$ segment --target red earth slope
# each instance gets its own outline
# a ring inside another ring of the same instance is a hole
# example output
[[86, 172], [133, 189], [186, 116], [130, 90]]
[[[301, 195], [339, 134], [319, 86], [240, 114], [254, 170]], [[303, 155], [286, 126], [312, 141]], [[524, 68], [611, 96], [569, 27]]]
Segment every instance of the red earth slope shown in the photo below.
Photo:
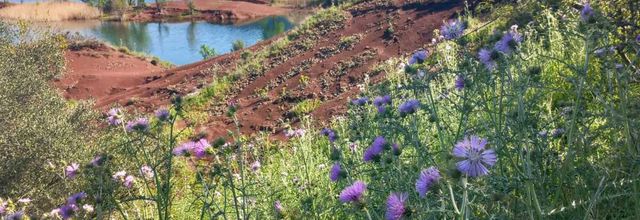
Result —
[[[393, 2], [376, 0], [364, 2], [348, 9], [348, 18], [339, 28], [327, 31], [319, 37], [313, 38], [313, 45], [309, 48], [299, 49], [300, 41], [305, 39], [293, 40], [285, 51], [296, 51], [277, 56], [269, 57], [264, 61], [265, 72], [249, 78], [239, 80], [233, 87], [230, 96], [207, 107], [208, 121], [198, 123], [213, 136], [225, 134], [227, 130], [232, 128], [231, 121], [223, 114], [224, 104], [231, 100], [237, 101], [239, 107], [238, 116], [243, 134], [261, 131], [279, 133], [283, 128], [284, 122], [296, 123], [299, 119], [290, 111], [295, 105], [303, 100], [313, 99], [322, 101], [320, 106], [311, 113], [313, 117], [322, 121], [345, 112], [347, 101], [359, 92], [357, 85], [363, 82], [365, 74], [369, 74], [373, 83], [383, 80], [383, 74], [374, 74], [370, 71], [376, 64], [390, 58], [410, 53], [430, 42], [433, 36], [433, 31], [441, 26], [443, 22], [454, 17], [463, 6], [461, 2], [455, 1], [440, 3], [406, 4], [402, 1]], [[200, 62], [157, 73], [140, 84], [125, 89], [119, 92], [97, 97], [97, 107], [105, 109], [116, 103], [149, 112], [160, 106], [168, 105], [172, 94], [184, 95], [197, 91], [211, 81], [216, 73], [210, 70], [212, 66], [218, 65], [220, 69], [233, 69], [241, 60], [238, 52]], [[342, 47], [340, 44], [341, 38], [355, 36], [355, 43]], [[247, 49], [255, 51], [264, 47], [273, 41], [267, 41]], [[385, 36], [385, 31], [391, 22], [394, 31], [392, 36]]]

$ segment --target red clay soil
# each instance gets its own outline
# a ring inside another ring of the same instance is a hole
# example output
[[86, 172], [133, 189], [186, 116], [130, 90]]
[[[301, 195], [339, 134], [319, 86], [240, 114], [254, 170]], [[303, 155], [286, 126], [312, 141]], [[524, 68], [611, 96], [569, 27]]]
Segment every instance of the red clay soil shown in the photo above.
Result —
[[83, 48], [75, 51], [69, 50], [65, 52], [66, 66], [66, 74], [60, 79], [54, 82], [55, 86], [64, 91], [65, 98], [72, 99], [95, 99], [118, 93], [132, 87], [146, 83], [164, 69], [158, 66], [152, 64], [150, 60], [129, 55], [103, 45], [97, 48]]
[[[217, 21], [230, 21], [245, 20], [274, 15], [281, 15], [289, 12], [289, 9], [271, 6], [258, 2], [240, 1], [210, 0], [193, 0], [195, 14], [189, 18], [196, 19], [201, 19]], [[178, 17], [189, 13], [188, 0], [174, 0], [162, 4], [163, 11], [159, 13], [156, 9], [155, 4], [152, 4], [141, 13], [131, 18], [131, 20], [152, 20], [165, 18]]]
[[[363, 82], [366, 74], [370, 75], [370, 80], [374, 83], [382, 81], [384, 76], [371, 71], [376, 64], [390, 58], [405, 55], [423, 47], [431, 41], [433, 31], [441, 26], [442, 22], [455, 16], [462, 7], [462, 2], [435, 3], [423, 5], [405, 4], [403, 0], [395, 2], [391, 5], [378, 4], [385, 1], [369, 1], [352, 7], [349, 11], [350, 15], [342, 27], [329, 31], [314, 39], [315, 44], [310, 48], [283, 58], [277, 56], [268, 58], [263, 65], [268, 69], [262, 74], [249, 79], [243, 79], [233, 86], [231, 95], [211, 106], [207, 110], [210, 116], [207, 122], [200, 122], [202, 130], [207, 130], [210, 136], [224, 135], [228, 129], [232, 129], [232, 122], [224, 115], [225, 103], [231, 100], [237, 101], [239, 107], [238, 114], [242, 133], [252, 133], [262, 131], [281, 133], [284, 126], [283, 121], [295, 124], [299, 119], [289, 111], [299, 101], [307, 99], [317, 99], [322, 101], [321, 105], [310, 114], [321, 123], [345, 112], [349, 100], [357, 95], [359, 91], [357, 85]], [[214, 73], [208, 69], [217, 64], [223, 69], [233, 68], [240, 58], [237, 52], [197, 63], [176, 68], [159, 73], [150, 81], [141, 80], [144, 76], [133, 77], [134, 83], [145, 82], [126, 88], [125, 90], [97, 98], [97, 107], [104, 110], [117, 103], [146, 112], [150, 112], [161, 106], [169, 104], [171, 95], [176, 94], [185, 95], [196, 91], [212, 80]], [[341, 38], [360, 34], [360, 40], [347, 49], [335, 50]], [[394, 36], [385, 36], [389, 18], [393, 24]], [[251, 48], [249, 50], [258, 50], [270, 42], [266, 41]], [[308, 78], [308, 83], [301, 86], [301, 74]], [[256, 95], [258, 90], [267, 91], [267, 97]], [[289, 44], [294, 46], [301, 40], [294, 40]], [[283, 51], [294, 51], [296, 46]], [[286, 95], [282, 96], [282, 91], [286, 91]]]

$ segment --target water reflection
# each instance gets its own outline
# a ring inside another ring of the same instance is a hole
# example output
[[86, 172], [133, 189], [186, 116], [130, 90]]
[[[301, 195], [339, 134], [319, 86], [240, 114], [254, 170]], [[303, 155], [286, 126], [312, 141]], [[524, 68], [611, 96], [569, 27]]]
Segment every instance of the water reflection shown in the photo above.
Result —
[[215, 49], [219, 54], [231, 51], [233, 41], [242, 40], [248, 47], [262, 40], [270, 38], [291, 29], [294, 25], [285, 16], [276, 16], [261, 19], [256, 21], [240, 24], [218, 24], [201, 21], [170, 23], [153, 22], [149, 23], [127, 22], [102, 22], [98, 25], [87, 30], [80, 30], [79, 33], [99, 38], [117, 46], [123, 46], [135, 51], [145, 52], [179, 65], [195, 62], [202, 59], [198, 49], [204, 44]]
[[115, 46], [124, 46], [131, 50], [147, 53], [158, 57], [164, 60], [180, 65], [192, 63], [203, 59], [199, 52], [200, 46], [204, 44], [215, 49], [219, 55], [231, 51], [232, 43], [237, 40], [243, 40], [246, 46], [250, 46], [262, 40], [271, 38], [296, 26], [287, 16], [274, 16], [239, 24], [224, 24], [201, 21], [175, 22], [151, 22], [147, 23], [135, 22], [111, 22], [89, 21], [76, 21], [45, 23], [45, 25], [64, 31], [77, 32], [83, 35], [103, 40]]

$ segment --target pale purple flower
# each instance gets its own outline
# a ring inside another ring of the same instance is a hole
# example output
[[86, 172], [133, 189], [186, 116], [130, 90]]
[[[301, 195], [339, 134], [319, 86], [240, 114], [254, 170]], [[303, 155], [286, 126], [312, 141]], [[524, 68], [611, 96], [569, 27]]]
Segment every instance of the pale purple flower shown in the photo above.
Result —
[[640, 43], [640, 35], [639, 33], [636, 37], [636, 39], [635, 39], [637, 43]]
[[427, 169], [422, 170], [418, 179], [415, 184], [416, 190], [421, 198], [424, 198], [431, 187], [438, 182], [441, 177], [440, 173], [438, 169], [432, 166]]
[[367, 104], [368, 100], [369, 101], [368, 97], [362, 97], [354, 99], [350, 102], [353, 102], [351, 103], [358, 106], [362, 106], [366, 104]]
[[401, 115], [405, 115], [415, 113], [418, 109], [420, 105], [420, 103], [418, 100], [414, 99], [411, 99], [402, 104], [398, 107], [398, 110]]
[[75, 163], [72, 163], [72, 164], [66, 167], [65, 170], [65, 176], [69, 179], [74, 179], [79, 173], [79, 164]]
[[488, 140], [474, 136], [466, 137], [457, 143], [453, 149], [453, 155], [459, 158], [465, 159], [456, 163], [457, 167], [459, 171], [469, 176], [474, 177], [485, 175], [489, 173], [488, 167], [492, 167], [496, 163], [497, 159], [495, 151], [492, 149], [485, 149]]
[[363, 156], [363, 160], [366, 162], [373, 160], [377, 160], [382, 152], [383, 152], [385, 144], [387, 143], [383, 136], [377, 136], [371, 146], [367, 149], [365, 151]]
[[332, 167], [330, 171], [330, 179], [332, 182], [336, 182], [337, 181], [344, 175], [344, 170], [343, 172], [339, 162], [336, 162]]
[[354, 184], [343, 189], [339, 196], [340, 201], [344, 203], [353, 202], [361, 202], [362, 196], [366, 189], [366, 184], [359, 180], [354, 183]]
[[143, 177], [148, 180], [153, 178], [155, 175], [154, 171], [153, 170], [150, 166], [146, 165], [143, 165], [140, 169], [140, 175]]
[[357, 150], [358, 144], [354, 142], [350, 142], [352, 143], [349, 143], [349, 149], [353, 152], [355, 152]]
[[156, 118], [160, 121], [168, 121], [170, 117], [170, 113], [168, 109], [164, 108], [160, 108], [162, 109], [158, 109], [155, 113]]
[[388, 220], [398, 220], [402, 219], [405, 215], [406, 211], [405, 203], [408, 198], [408, 193], [391, 193], [387, 200], [386, 204], [386, 208], [385, 219]]
[[583, 7], [583, 9], [581, 11], [580, 16], [582, 20], [582, 21], [586, 22], [592, 17], [593, 13], [593, 9], [590, 4], [590, 3], [587, 2]]
[[261, 163], [260, 162], [256, 160], [256, 161], [251, 164], [251, 169], [253, 172], [257, 172], [261, 167]]
[[480, 50], [478, 54], [479, 59], [485, 66], [490, 71], [494, 69], [496, 65], [496, 59], [495, 61], [496, 56], [492, 55], [496, 52], [494, 51], [490, 51], [487, 49], [484, 48]]
[[135, 120], [127, 122], [126, 128], [127, 132], [134, 132], [132, 131], [144, 132], [148, 131], [149, 127], [149, 123], [147, 118], [139, 118]]
[[87, 196], [88, 195], [84, 192], [81, 192], [74, 194], [67, 198], [67, 204], [76, 204], [82, 199], [86, 198]]
[[132, 188], [133, 185], [135, 180], [135, 177], [131, 176], [133, 175], [130, 175], [126, 176], [123, 182], [123, 186], [125, 186], [127, 188]]
[[107, 114], [108, 115], [107, 120], [109, 124], [110, 125], [115, 126], [120, 124], [121, 122], [122, 124], [122, 114], [119, 108], [113, 108], [109, 110]]
[[284, 209], [280, 201], [278, 200], [277, 199], [274, 203], [274, 209], [277, 214], [282, 214], [284, 210]]
[[7, 202], [3, 202], [1, 203], [0, 204], [0, 214], [5, 214], [7, 207], [8, 203]]
[[100, 166], [104, 163], [105, 159], [103, 156], [98, 155], [96, 156], [91, 160], [90, 164], [95, 167], [99, 167]]
[[112, 175], [112, 177], [114, 180], [119, 181], [123, 179], [127, 174], [125, 171], [119, 171], [117, 172]]
[[195, 146], [195, 142], [191, 141], [190, 141], [183, 143], [177, 147], [172, 150], [172, 153], [176, 156], [181, 156], [191, 152], [192, 150]]
[[460, 19], [455, 19], [457, 20], [452, 20], [442, 26], [440, 30], [442, 35], [444, 39], [450, 40], [460, 38], [463, 34], [465, 29], [465, 25], [464, 24]]
[[421, 63], [425, 61], [428, 56], [428, 52], [424, 50], [420, 50], [416, 52], [409, 58], [408, 65], [412, 65], [416, 63]]
[[292, 130], [294, 129], [290, 129], [286, 131], [285, 132], [285, 136], [289, 138], [298, 137], [303, 137], [306, 132], [306, 130], [302, 129], [298, 129]]
[[455, 80], [455, 88], [458, 90], [462, 90], [465, 86], [465, 80], [463, 75], [458, 75]]

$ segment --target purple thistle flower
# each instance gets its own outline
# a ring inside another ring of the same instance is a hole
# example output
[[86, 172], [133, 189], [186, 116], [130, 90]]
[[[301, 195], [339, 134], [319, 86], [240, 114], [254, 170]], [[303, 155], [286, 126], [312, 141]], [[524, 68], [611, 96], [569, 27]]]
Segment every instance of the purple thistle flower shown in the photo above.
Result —
[[324, 128], [321, 130], [321, 134], [328, 137], [329, 141], [332, 143], [336, 141], [337, 140], [337, 136], [334, 130], [328, 128]]
[[369, 101], [368, 97], [359, 97], [361, 98], [354, 99], [350, 102], [353, 102], [351, 103], [358, 106], [362, 106], [366, 104], [367, 104], [368, 100]]
[[75, 213], [77, 208], [75, 204], [65, 204], [58, 209], [58, 213], [62, 219], [68, 219], [72, 218]]
[[158, 109], [155, 113], [156, 118], [160, 121], [168, 121], [170, 117], [170, 113], [168, 109], [164, 108], [160, 108], [162, 109]]
[[497, 58], [493, 55], [494, 53], [494, 51], [490, 51], [484, 48], [478, 52], [478, 54], [479, 60], [484, 64], [487, 69], [491, 71], [495, 68], [496, 64], [495, 58]]
[[455, 20], [452, 20], [442, 26], [440, 30], [444, 39], [449, 40], [459, 38], [463, 35], [465, 28], [465, 26], [463, 22], [459, 19]]
[[107, 120], [109, 124], [110, 125], [114, 126], [118, 125], [122, 122], [121, 117], [122, 119], [122, 114], [119, 108], [113, 108], [109, 110], [107, 114], [108, 115]]
[[22, 220], [24, 215], [24, 212], [22, 211], [17, 211], [13, 213], [9, 215], [8, 215], [3, 219], [7, 220]]
[[341, 167], [339, 162], [336, 162], [332, 167], [330, 171], [330, 180], [333, 182], [335, 182], [339, 180], [344, 174], [344, 172]]
[[69, 179], [74, 179], [79, 173], [79, 164], [75, 163], [72, 163], [72, 164], [66, 167], [65, 170], [65, 176]]
[[339, 200], [344, 203], [353, 202], [361, 202], [362, 197], [364, 192], [366, 189], [366, 184], [359, 180], [354, 183], [354, 184], [343, 189], [339, 196]]
[[140, 169], [140, 175], [146, 179], [152, 179], [155, 175], [154, 171], [153, 170], [150, 166], [146, 165], [143, 165]]
[[440, 173], [438, 169], [432, 166], [427, 169], [422, 170], [418, 179], [415, 184], [416, 190], [421, 198], [424, 198], [431, 187], [438, 182], [441, 177]]
[[256, 160], [256, 161], [251, 164], [251, 169], [253, 172], [257, 172], [261, 167], [261, 163], [260, 162]]
[[124, 171], [119, 171], [117, 172], [112, 175], [112, 178], [116, 181], [120, 181], [126, 176], [126, 172]]
[[640, 43], [640, 35], [639, 33], [636, 37], [636, 39], [635, 39], [637, 43]]
[[67, 198], [67, 204], [76, 204], [82, 199], [86, 198], [87, 196], [88, 195], [84, 192], [81, 192], [74, 194]]
[[198, 159], [200, 159], [206, 156], [207, 155], [207, 151], [211, 146], [207, 140], [203, 138], [193, 143], [193, 148], [191, 148], [192, 154]]
[[401, 115], [405, 115], [415, 113], [418, 109], [420, 105], [420, 103], [418, 100], [414, 99], [411, 99], [402, 104], [398, 107], [398, 111], [399, 111]]
[[132, 188], [135, 180], [135, 177], [131, 176], [133, 175], [129, 175], [127, 176], [126, 176], [123, 182], [123, 186], [125, 186], [127, 188]]
[[283, 213], [284, 209], [280, 201], [278, 200], [277, 199], [274, 203], [274, 209], [276, 213], [281, 215]]
[[494, 149], [485, 149], [488, 140], [480, 138], [476, 136], [471, 136], [464, 139], [458, 142], [453, 149], [453, 155], [459, 158], [465, 159], [456, 163], [457, 167], [460, 172], [464, 173], [469, 176], [474, 177], [485, 175], [489, 173], [488, 167], [495, 165], [497, 158]]
[[507, 54], [511, 53], [522, 40], [522, 38], [520, 34], [516, 32], [512, 31], [510, 31], [505, 34], [502, 37], [495, 45], [494, 48], [497, 51]]
[[585, 22], [586, 22], [592, 17], [593, 13], [593, 9], [590, 4], [591, 3], [586, 3], [581, 11], [580, 16], [582, 21]]
[[416, 63], [421, 63], [425, 61], [428, 56], [428, 52], [424, 50], [420, 50], [416, 52], [409, 58], [408, 65], [412, 65]]
[[132, 131], [144, 132], [148, 131], [149, 127], [149, 123], [147, 118], [139, 118], [135, 120], [127, 122], [126, 129], [127, 132], [134, 132]]
[[191, 141], [187, 141], [189, 142], [186, 142], [173, 149], [172, 153], [176, 156], [181, 156], [186, 154], [192, 151], [192, 150], [195, 146], [195, 142]]
[[459, 75], [456, 77], [455, 84], [455, 88], [458, 90], [462, 90], [465, 86], [465, 79], [463, 75]]
[[90, 164], [95, 167], [99, 167], [100, 166], [104, 163], [105, 159], [103, 156], [98, 155], [96, 156], [91, 160]]
[[406, 210], [405, 203], [408, 198], [408, 193], [391, 193], [387, 200], [386, 204], [386, 208], [385, 219], [388, 220], [398, 220], [402, 219], [405, 215]]
[[374, 141], [370, 147], [364, 152], [363, 159], [366, 162], [379, 159], [380, 154], [382, 153], [386, 144], [386, 140], [382, 136], [378, 136]]
[[552, 129], [551, 136], [556, 138], [560, 136], [564, 133], [565, 130], [562, 128], [557, 128], [553, 130]]
[[384, 95], [386, 96], [378, 96], [374, 99], [373, 103], [377, 108], [377, 106], [390, 105], [392, 104], [392, 100], [390, 96], [388, 95]]

